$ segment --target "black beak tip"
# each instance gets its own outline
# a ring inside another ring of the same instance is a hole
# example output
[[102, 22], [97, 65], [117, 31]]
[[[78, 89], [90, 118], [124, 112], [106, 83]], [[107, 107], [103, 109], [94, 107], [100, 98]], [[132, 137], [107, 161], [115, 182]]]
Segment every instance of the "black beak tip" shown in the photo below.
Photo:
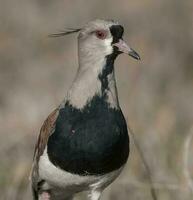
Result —
[[132, 57], [135, 58], [137, 60], [141, 60], [140, 56], [138, 54]]
[[135, 50], [131, 49], [131, 51], [129, 53], [130, 56], [137, 60], [141, 60], [141, 59], [139, 55]]
[[141, 59], [139, 55], [138, 56], [136, 59], [140, 61]]

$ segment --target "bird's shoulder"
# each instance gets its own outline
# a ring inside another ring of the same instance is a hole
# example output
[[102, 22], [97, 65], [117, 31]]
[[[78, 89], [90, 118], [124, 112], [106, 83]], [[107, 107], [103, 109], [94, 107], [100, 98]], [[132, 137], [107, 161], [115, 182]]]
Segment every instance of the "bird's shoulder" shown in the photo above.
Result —
[[36, 159], [38, 161], [41, 155], [42, 155], [47, 144], [48, 139], [49, 137], [53, 132], [55, 128], [56, 120], [59, 114], [59, 108], [57, 108], [53, 111], [52, 111], [44, 122], [40, 130], [40, 131], [37, 142], [36, 142], [34, 154], [34, 159]]

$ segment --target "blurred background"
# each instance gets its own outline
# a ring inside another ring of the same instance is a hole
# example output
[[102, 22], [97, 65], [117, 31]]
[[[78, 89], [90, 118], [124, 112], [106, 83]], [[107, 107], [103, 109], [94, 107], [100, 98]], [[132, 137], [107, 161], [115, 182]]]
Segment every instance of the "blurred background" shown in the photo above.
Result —
[[[152, 187], [158, 200], [191, 200], [193, 196], [193, 74], [193, 1], [189, 0], [184, 1], [180, 0], [137, 0], [133, 1], [123, 0], [97, 0], [93, 1], [85, 0], [74, 1], [66, 0], [0, 0], [0, 195], [2, 200], [32, 200], [29, 185], [29, 176], [35, 142], [41, 126], [47, 116], [63, 99], [75, 75], [77, 68], [77, 34], [71, 35], [61, 38], [48, 38], [47, 35], [68, 28], [80, 27], [87, 22], [96, 18], [113, 19], [120, 22], [125, 28], [125, 40], [142, 56], [140, 62], [123, 55], [116, 60], [116, 76], [121, 107], [134, 134], [131, 134], [131, 151], [130, 158], [122, 174], [105, 192], [102, 199], [107, 200], [152, 200], [151, 191]], [[77, 195], [76, 199], [83, 200], [85, 194]]]

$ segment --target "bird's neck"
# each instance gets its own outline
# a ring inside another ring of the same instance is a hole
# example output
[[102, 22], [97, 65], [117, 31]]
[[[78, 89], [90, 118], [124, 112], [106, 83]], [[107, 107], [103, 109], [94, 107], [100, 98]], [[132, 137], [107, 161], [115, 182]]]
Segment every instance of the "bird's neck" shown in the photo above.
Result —
[[73, 106], [79, 109], [81, 109], [85, 107], [94, 97], [98, 96], [102, 98], [108, 103], [110, 107], [114, 108], [118, 108], [119, 106], [117, 94], [117, 90], [116, 85], [114, 71], [114, 58], [110, 55], [104, 58], [94, 60], [92, 59], [88, 59], [82, 60], [79, 62], [80, 64], [76, 77], [69, 91], [68, 90], [67, 98], [66, 100]]

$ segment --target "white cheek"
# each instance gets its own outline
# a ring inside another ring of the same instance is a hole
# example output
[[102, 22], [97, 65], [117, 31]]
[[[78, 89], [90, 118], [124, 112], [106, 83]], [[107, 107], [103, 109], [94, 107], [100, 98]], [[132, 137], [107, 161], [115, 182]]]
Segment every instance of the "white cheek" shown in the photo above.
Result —
[[106, 47], [106, 55], [108, 55], [112, 53], [113, 52], [113, 48], [111, 44], [112, 44], [112, 40], [114, 39], [110, 38], [107, 38], [109, 39], [105, 39], [104, 42], [104, 43]]

